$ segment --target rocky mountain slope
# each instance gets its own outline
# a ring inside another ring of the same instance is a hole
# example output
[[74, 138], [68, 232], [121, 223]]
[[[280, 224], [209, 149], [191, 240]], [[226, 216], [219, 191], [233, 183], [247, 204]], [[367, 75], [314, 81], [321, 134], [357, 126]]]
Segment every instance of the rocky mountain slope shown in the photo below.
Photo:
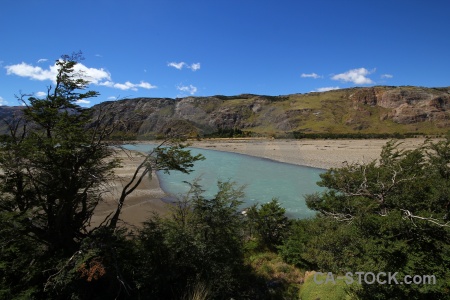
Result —
[[[296, 94], [281, 96], [270, 96], [246, 94], [235, 96], [190, 97], [176, 99], [162, 98], [139, 98], [104, 102], [91, 108], [94, 119], [102, 116], [101, 122], [108, 124], [119, 122], [123, 125], [122, 131], [118, 133], [118, 137], [146, 138], [159, 136], [171, 131], [181, 131], [192, 136], [203, 136], [220, 131], [238, 130], [251, 135], [280, 136], [290, 137], [294, 132], [311, 133], [329, 133], [333, 134], [352, 133], [414, 133], [435, 134], [447, 132], [450, 128], [450, 87], [440, 88], [427, 88], [406, 86], [400, 87], [379, 86], [375, 87], [342, 89], [318, 93]], [[0, 107], [0, 118], [7, 119], [21, 108], [13, 107]]]
[[202, 136], [222, 130], [239, 130], [253, 134], [287, 136], [293, 132], [318, 133], [421, 133], [431, 134], [447, 132], [450, 127], [450, 87], [442, 88], [398, 87], [376, 86], [378, 87], [344, 89], [318, 93], [296, 94], [281, 96], [269, 96], [246, 94], [235, 96], [189, 97], [179, 99], [157, 98], [141, 98], [102, 103], [93, 107], [95, 113], [109, 111], [104, 121], [111, 123], [117, 121], [123, 122], [129, 128], [129, 134], [143, 137], [160, 135], [172, 130], [181, 130], [194, 136], [198, 135]]

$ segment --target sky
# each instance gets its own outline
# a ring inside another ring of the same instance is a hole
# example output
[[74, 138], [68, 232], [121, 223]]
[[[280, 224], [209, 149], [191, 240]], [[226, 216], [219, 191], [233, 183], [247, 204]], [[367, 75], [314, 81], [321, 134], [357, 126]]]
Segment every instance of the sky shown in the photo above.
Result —
[[247, 93], [269, 95], [282, 95], [323, 91], [342, 88], [384, 85], [396, 86], [409, 85], [429, 87], [450, 86], [450, 0], [339, 0], [279, 0], [275, 1], [257, 0], [83, 0], [71, 1], [3, 0], [0, 5], [0, 105], [20, 105], [17, 97], [23, 94], [43, 97], [55, 78], [55, 61], [65, 54], [82, 51], [84, 59], [77, 66], [90, 82], [89, 89], [100, 92], [100, 96], [79, 101], [80, 105], [88, 107], [104, 101], [141, 97], [158, 97], [177, 98], [191, 96], [236, 95]]

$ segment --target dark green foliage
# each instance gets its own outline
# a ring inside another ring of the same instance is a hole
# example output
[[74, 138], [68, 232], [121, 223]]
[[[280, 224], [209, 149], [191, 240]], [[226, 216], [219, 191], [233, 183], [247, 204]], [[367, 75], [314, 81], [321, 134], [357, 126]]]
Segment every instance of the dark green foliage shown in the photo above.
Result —
[[131, 236], [127, 236], [126, 230], [122, 229], [112, 231], [104, 226], [83, 240], [78, 251], [74, 255], [67, 259], [61, 260], [55, 266], [50, 277], [45, 284], [46, 297], [53, 299], [64, 299], [70, 295], [70, 299], [132, 299], [137, 297], [137, 289], [134, 276], [138, 264], [135, 244]]
[[[95, 96], [96, 92], [78, 93], [77, 90], [83, 90], [88, 82], [78, 78], [73, 69], [79, 56], [71, 57], [65, 56], [56, 62], [59, 69], [54, 90], [49, 89], [46, 99], [29, 98], [29, 104], [24, 112], [27, 121], [22, 128], [17, 128], [1, 147], [0, 167], [3, 171], [1, 190], [2, 196], [1, 209], [20, 216], [26, 215], [22, 225], [27, 235], [31, 235], [42, 243], [51, 252], [62, 251], [68, 255], [76, 251], [77, 244], [85, 235], [85, 230], [94, 209], [99, 200], [99, 186], [110, 177], [112, 168], [116, 166], [116, 160], [104, 161], [112, 153], [110, 148], [100, 142], [99, 137], [84, 128], [88, 120], [86, 115], [75, 102], [79, 100]], [[21, 120], [10, 124], [11, 128], [19, 124]]]
[[176, 170], [183, 173], [187, 173], [191, 172], [195, 161], [204, 160], [204, 157], [200, 154], [193, 156], [190, 154], [190, 150], [184, 150], [188, 146], [179, 142], [175, 142], [169, 147], [158, 147], [154, 149], [154, 155], [155, 159], [154, 164], [156, 169], [163, 171], [167, 173], [172, 170]]
[[448, 221], [449, 203], [448, 189], [449, 185], [448, 176], [450, 153], [450, 139], [435, 143], [426, 143], [423, 147], [413, 150], [399, 151], [396, 143], [390, 142], [384, 147], [379, 160], [366, 164], [352, 164], [339, 169], [332, 169], [322, 175], [320, 185], [329, 188], [325, 193], [307, 196], [308, 207], [320, 212], [320, 216], [312, 220], [299, 222], [281, 248], [281, 253], [285, 260], [304, 267], [337, 274], [344, 274], [348, 272], [398, 272], [397, 278], [402, 282], [404, 275], [435, 275], [437, 284], [424, 285], [386, 284], [351, 286], [352, 293], [362, 299], [443, 299], [449, 296], [449, 280], [450, 274], [447, 267], [450, 259], [450, 229]]
[[269, 202], [259, 206], [256, 204], [248, 208], [246, 212], [250, 234], [256, 236], [263, 248], [266, 247], [273, 250], [281, 243], [288, 229], [290, 222], [285, 215], [285, 209], [279, 205], [278, 199], [274, 198]]
[[110, 134], [114, 132], [116, 124], [102, 125], [98, 121], [94, 127], [87, 112], [77, 105], [77, 101], [97, 96], [95, 91], [84, 92], [88, 84], [81, 74], [76, 73], [74, 68], [81, 56], [78, 52], [72, 56], [64, 56], [56, 62], [58, 70], [54, 88], [49, 86], [47, 96], [41, 99], [33, 97], [28, 98], [28, 102], [21, 98], [26, 106], [23, 117], [8, 122], [9, 134], [1, 137], [0, 148], [0, 299], [127, 299], [137, 294], [133, 276], [136, 260], [134, 242], [125, 238], [125, 232], [117, 226], [122, 206], [127, 196], [132, 192], [145, 176], [153, 170], [178, 170], [189, 173], [195, 160], [203, 159], [200, 155], [193, 158], [179, 141], [174, 141], [165, 147], [158, 147], [144, 159], [129, 183], [124, 187], [115, 213], [95, 228], [89, 223], [94, 211], [105, 192], [105, 184], [114, 178], [113, 168], [117, 167], [119, 162], [113, 156], [115, 150], [107, 141]]
[[40, 282], [43, 278], [39, 271], [45, 269], [45, 259], [43, 246], [31, 237], [21, 234], [25, 229], [23, 225], [25, 217], [3, 211], [0, 214], [0, 274], [1, 282], [0, 299], [29, 299], [40, 290]]
[[210, 199], [203, 197], [201, 188], [195, 183], [191, 185], [191, 192], [177, 203], [169, 219], [162, 219], [156, 216], [147, 222], [140, 234], [140, 256], [141, 268], [139, 268], [138, 284], [142, 295], [151, 299], [180, 299], [188, 290], [192, 289], [199, 283], [205, 284], [210, 293], [209, 299], [227, 299], [244, 295], [256, 287], [244, 285], [251, 280], [250, 272], [244, 265], [244, 260], [242, 233], [243, 218], [238, 208], [241, 203], [242, 189], [236, 188], [229, 182], [219, 182], [219, 192]]
[[287, 237], [283, 240], [283, 244], [279, 248], [279, 253], [283, 260], [300, 268], [307, 269], [313, 269], [317, 268], [315, 260], [310, 261], [308, 257], [306, 249], [310, 240], [313, 238], [319, 225], [323, 221], [319, 218], [313, 218], [315, 219], [301, 220], [294, 220], [290, 229], [287, 233]]
[[100, 200], [101, 184], [111, 178], [112, 170], [117, 164], [116, 160], [104, 161], [113, 151], [101, 140], [105, 137], [92, 130], [86, 130], [85, 126], [89, 120], [85, 112], [77, 105], [76, 101], [96, 96], [96, 92], [79, 93], [89, 84], [74, 72], [74, 67], [80, 57], [80, 53], [73, 56], [64, 56], [57, 61], [58, 72], [54, 89], [49, 87], [47, 96], [43, 99], [30, 97], [24, 112], [24, 119], [15, 119], [9, 123], [10, 135], [4, 138], [0, 148], [0, 167], [3, 172], [0, 178], [0, 205], [4, 234], [1, 238], [2, 244], [7, 246], [2, 248], [2, 261], [6, 262], [10, 255], [18, 255], [16, 260], [24, 269], [4, 268], [6, 281], [4, 287], [8, 286], [14, 296], [19, 297], [14, 289], [22, 287], [21, 293], [27, 293], [29, 298], [35, 290], [37, 295], [41, 294], [43, 285], [51, 274], [52, 266], [59, 261], [71, 256], [78, 250], [81, 242], [88, 234], [87, 228], [94, 209]]
[[251, 132], [249, 131], [243, 131], [237, 128], [219, 128], [217, 131], [209, 134], [204, 134], [203, 137], [206, 138], [229, 138], [248, 137], [253, 136]]

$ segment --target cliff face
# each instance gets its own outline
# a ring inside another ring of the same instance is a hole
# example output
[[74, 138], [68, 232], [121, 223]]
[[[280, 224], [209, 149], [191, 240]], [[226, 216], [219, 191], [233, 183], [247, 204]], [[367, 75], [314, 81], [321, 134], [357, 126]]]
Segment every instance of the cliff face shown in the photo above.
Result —
[[194, 136], [212, 133], [222, 129], [237, 129], [264, 134], [288, 133], [294, 131], [344, 133], [356, 132], [377, 133], [410, 132], [441, 133], [450, 128], [450, 88], [390, 87], [381, 86], [377, 87], [344, 89], [320, 93], [297, 94], [282, 96], [265, 96], [248, 94], [235, 96], [190, 97], [179, 99], [142, 98], [103, 103], [93, 107], [95, 113], [106, 110], [110, 110], [106, 123], [121, 120], [127, 125], [130, 131], [139, 135], [153, 135], [163, 134], [168, 130], [181, 130]]
[[390, 119], [394, 122], [400, 124], [409, 124], [427, 122], [432, 122], [438, 128], [443, 128], [449, 125], [450, 92], [450, 88], [432, 89], [409, 87], [390, 88], [384, 87], [374, 87], [359, 90], [350, 97], [357, 106], [376, 106], [388, 109], [388, 113], [381, 116], [382, 119]]
[[108, 124], [118, 121], [124, 122], [130, 132], [150, 136], [163, 134], [168, 130], [182, 131], [192, 135], [213, 133], [221, 129], [249, 129], [256, 128], [263, 123], [261, 119], [268, 116], [272, 119], [279, 117], [270, 113], [274, 110], [270, 106], [270, 96], [242, 95], [234, 97], [219, 96], [205, 97], [190, 97], [179, 99], [142, 98], [103, 103], [93, 107], [94, 117], [107, 111], [108, 117], [103, 120]]
[[[282, 134], [286, 135], [294, 131], [314, 133], [407, 133], [419, 132], [432, 134], [446, 132], [450, 127], [450, 87], [444, 88], [397, 87], [377, 86], [377, 87], [343, 89], [320, 93], [296, 94], [281, 96], [268, 96], [247, 94], [235, 96], [190, 97], [178, 99], [160, 98], [142, 98], [104, 102], [95, 106], [90, 109], [95, 120], [102, 115], [101, 122], [105, 124], [120, 122], [123, 126], [122, 135], [140, 137], [161, 135], [173, 130], [184, 132], [193, 136], [209, 134], [222, 130], [238, 129], [265, 135]], [[7, 120], [20, 111], [21, 107], [0, 107], [0, 118]], [[0, 130], [5, 133], [4, 125]]]

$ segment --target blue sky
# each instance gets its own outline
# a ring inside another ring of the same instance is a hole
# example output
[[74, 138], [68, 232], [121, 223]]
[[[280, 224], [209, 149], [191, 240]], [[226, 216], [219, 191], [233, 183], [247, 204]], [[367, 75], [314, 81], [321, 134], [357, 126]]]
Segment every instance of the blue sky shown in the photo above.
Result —
[[359, 86], [388, 85], [412, 85], [436, 87], [450, 86], [450, 0], [379, 0], [375, 1], [351, 0], [293, 0], [289, 1], [217, 0], [89, 0], [68, 1], [4, 0], [0, 5], [0, 105], [18, 105], [15, 96], [21, 93], [41, 95], [52, 82], [55, 60], [62, 55], [82, 50], [85, 59], [80, 65], [92, 82], [90, 89], [100, 92], [100, 97], [79, 104], [88, 106], [107, 100], [138, 97], [175, 97], [221, 95], [234, 95], [245, 93], [281, 95]]

